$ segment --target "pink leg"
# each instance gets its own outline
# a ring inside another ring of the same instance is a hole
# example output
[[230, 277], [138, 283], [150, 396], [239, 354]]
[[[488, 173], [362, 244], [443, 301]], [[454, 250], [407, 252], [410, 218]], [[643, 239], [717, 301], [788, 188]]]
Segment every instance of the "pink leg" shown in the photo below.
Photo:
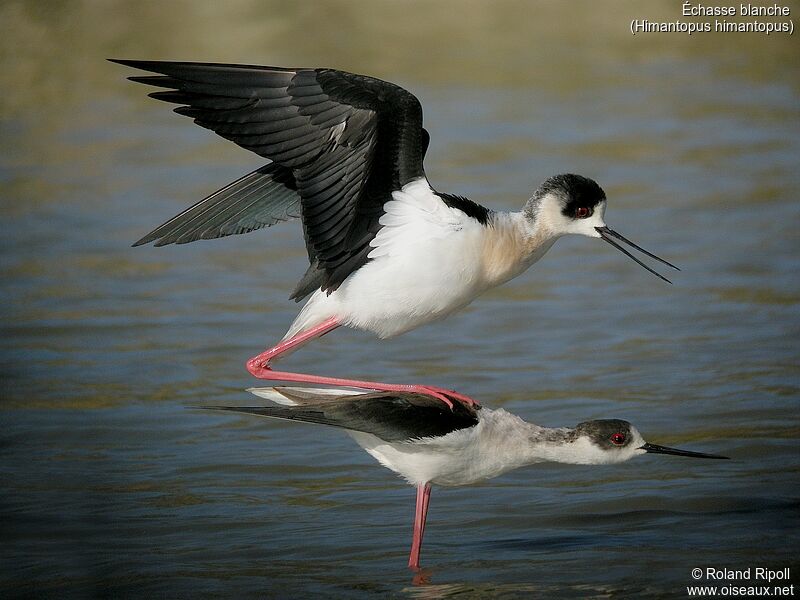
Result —
[[433, 386], [406, 384], [389, 384], [360, 380], [327, 377], [279, 371], [274, 371], [269, 363], [282, 355], [303, 345], [311, 340], [324, 335], [340, 326], [337, 318], [333, 317], [311, 329], [285, 341], [248, 360], [247, 369], [254, 376], [261, 379], [287, 381], [328, 385], [364, 388], [382, 391], [416, 392], [429, 395], [442, 401], [452, 409], [453, 405], [451, 398], [460, 401], [469, 406], [478, 406], [477, 402], [469, 397], [453, 391]]
[[420, 555], [426, 521], [431, 489], [430, 483], [417, 486], [417, 490], [415, 514], [414, 527], [411, 550], [408, 565], [411, 570], [419, 570], [420, 566]]
[[287, 340], [281, 342], [275, 346], [248, 360], [247, 365], [247, 369], [258, 378], [254, 370], [268, 368], [271, 361], [278, 358], [282, 355], [299, 347], [311, 340], [322, 336], [341, 326], [335, 317], [331, 317], [322, 323]]

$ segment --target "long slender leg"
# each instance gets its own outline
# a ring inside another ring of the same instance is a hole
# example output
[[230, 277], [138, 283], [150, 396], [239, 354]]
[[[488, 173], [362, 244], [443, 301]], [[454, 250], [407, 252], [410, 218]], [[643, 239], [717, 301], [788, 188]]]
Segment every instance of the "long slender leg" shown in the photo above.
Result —
[[390, 384], [361, 380], [337, 378], [279, 371], [275, 371], [270, 367], [270, 362], [316, 338], [320, 337], [341, 326], [337, 318], [331, 317], [322, 323], [308, 330], [278, 344], [247, 361], [247, 369], [255, 377], [267, 380], [275, 380], [372, 389], [383, 391], [415, 392], [427, 394], [441, 400], [451, 408], [453, 407], [451, 398], [472, 406], [476, 406], [477, 402], [469, 397], [454, 391], [434, 386], [407, 384]]
[[275, 371], [268, 367], [250, 371], [255, 377], [266, 380], [275, 380], [295, 382], [371, 389], [380, 391], [413, 392], [429, 395], [445, 403], [451, 409], [453, 405], [451, 398], [473, 406], [479, 404], [474, 400], [461, 394], [448, 390], [431, 386], [412, 384], [392, 384], [370, 381], [320, 376], [298, 373]]
[[322, 336], [339, 327], [340, 323], [335, 317], [331, 317], [320, 324], [287, 340], [282, 341], [273, 347], [248, 360], [247, 365], [247, 369], [258, 378], [254, 370], [269, 368], [269, 363], [283, 355], [307, 343], [311, 340]]
[[430, 482], [417, 486], [414, 526], [411, 549], [408, 566], [412, 569], [417, 571], [420, 567], [420, 556], [430, 496], [431, 488]]
[[429, 482], [425, 486], [423, 502], [423, 519], [422, 517], [423, 533], [424, 532], [430, 500], [431, 490], [431, 486]]

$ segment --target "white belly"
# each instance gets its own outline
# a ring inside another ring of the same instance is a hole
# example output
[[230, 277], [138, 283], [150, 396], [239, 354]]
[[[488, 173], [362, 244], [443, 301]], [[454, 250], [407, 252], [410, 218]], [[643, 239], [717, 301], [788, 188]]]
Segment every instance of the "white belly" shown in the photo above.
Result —
[[[289, 337], [334, 316], [344, 325], [373, 332], [382, 338], [394, 336], [443, 318], [467, 305], [483, 292], [519, 274], [537, 258], [521, 251], [517, 231], [512, 218], [486, 226], [457, 209], [449, 207], [433, 192], [424, 178], [405, 185], [402, 191], [393, 192], [393, 200], [384, 205], [385, 212], [379, 223], [383, 226], [371, 243], [370, 260], [346, 279], [338, 289], [329, 295], [319, 290], [312, 296], [285, 337]], [[542, 246], [542, 255], [553, 242]]]
[[380, 337], [388, 337], [400, 334], [427, 323], [440, 319], [465, 306], [486, 289], [477, 262], [470, 262], [463, 252], [463, 242], [450, 246], [443, 240], [422, 242], [409, 247], [401, 254], [378, 257], [356, 272], [333, 294], [341, 308], [339, 315], [347, 325], [376, 333]]
[[397, 473], [416, 486], [428, 482], [446, 486], [466, 485], [492, 478], [524, 465], [542, 461], [531, 448], [529, 439], [531, 426], [518, 417], [502, 410], [483, 409], [477, 426], [453, 432], [445, 436], [400, 443], [391, 443], [383, 441], [371, 434], [353, 431], [348, 431], [352, 438], [385, 467]]

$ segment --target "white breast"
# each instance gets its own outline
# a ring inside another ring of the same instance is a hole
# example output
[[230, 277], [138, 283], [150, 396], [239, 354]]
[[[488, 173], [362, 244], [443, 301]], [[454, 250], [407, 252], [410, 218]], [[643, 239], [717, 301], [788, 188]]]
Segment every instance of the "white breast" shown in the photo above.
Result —
[[428, 322], [442, 318], [466, 305], [485, 289], [480, 263], [480, 251], [486, 228], [459, 210], [446, 206], [431, 189], [424, 178], [405, 185], [402, 190], [393, 193], [393, 200], [385, 204], [385, 212], [380, 221], [382, 228], [371, 243], [370, 261], [345, 281], [330, 298], [340, 307], [338, 315], [347, 325], [374, 332], [381, 337], [388, 337], [408, 331]]
[[425, 178], [419, 178], [392, 194], [392, 200], [384, 205], [385, 213], [379, 221], [382, 227], [371, 243], [370, 261], [347, 278], [337, 290], [330, 294], [318, 291], [310, 299], [285, 337], [290, 337], [333, 316], [345, 325], [373, 332], [383, 338], [394, 336], [447, 316], [465, 306], [485, 291], [518, 275], [545, 253], [554, 240], [536, 240], [531, 238], [520, 213], [494, 214], [489, 225], [484, 225], [457, 209], [449, 207], [433, 191]]
[[539, 461], [530, 443], [530, 424], [503, 410], [481, 409], [481, 421], [474, 427], [457, 431], [438, 438], [429, 438], [403, 443], [391, 443], [383, 441], [373, 435], [359, 432], [348, 432], [356, 441], [385, 467], [399, 474], [410, 483], [416, 485], [428, 482], [446, 486], [466, 485], [494, 477], [523, 465]]

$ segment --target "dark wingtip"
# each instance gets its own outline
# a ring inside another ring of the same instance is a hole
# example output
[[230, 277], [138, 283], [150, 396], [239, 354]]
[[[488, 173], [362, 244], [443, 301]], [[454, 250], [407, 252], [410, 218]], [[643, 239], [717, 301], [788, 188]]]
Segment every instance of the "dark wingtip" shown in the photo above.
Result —
[[231, 406], [209, 405], [189, 405], [184, 407], [188, 409], [204, 410], [225, 411], [236, 412], [240, 409], [251, 408], [255, 407], [235, 407]]
[[139, 68], [139, 63], [143, 63], [144, 61], [133, 60], [127, 59], [122, 59], [108, 58], [107, 61], [113, 63], [135, 68]]
[[155, 73], [161, 73], [159, 67], [170, 63], [168, 61], [154, 61], [142, 60], [120, 59], [106, 59], [110, 62], [133, 68]]
[[151, 237], [151, 235], [149, 234], [141, 238], [132, 244], [131, 247], [136, 247], [141, 246], [147, 244], [151, 242], [156, 238]]
[[109, 58], [105, 60], [113, 63], [120, 64], [126, 66], [136, 66], [141, 63], [145, 63], [146, 61], [131, 59], [123, 59]]

